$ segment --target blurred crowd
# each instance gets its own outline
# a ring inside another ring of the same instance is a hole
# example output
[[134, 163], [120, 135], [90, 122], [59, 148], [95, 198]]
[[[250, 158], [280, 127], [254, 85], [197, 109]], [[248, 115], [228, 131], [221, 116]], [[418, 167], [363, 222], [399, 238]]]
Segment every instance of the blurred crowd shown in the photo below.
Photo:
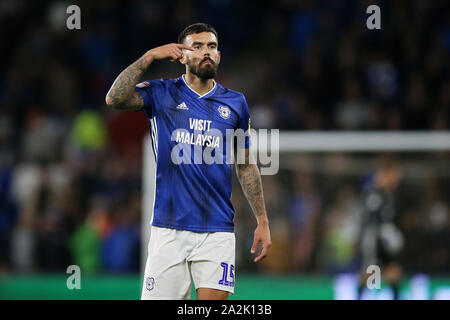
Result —
[[[79, 264], [85, 272], [138, 272], [140, 259], [140, 222], [142, 202], [142, 138], [149, 133], [144, 113], [112, 111], [105, 106], [104, 97], [114, 79], [121, 71], [149, 49], [176, 40], [178, 33], [188, 24], [200, 21], [212, 24], [218, 32], [222, 59], [217, 80], [224, 85], [244, 93], [250, 107], [253, 127], [295, 130], [448, 130], [450, 98], [449, 56], [450, 46], [450, 13], [448, 1], [338, 1], [334, 0], [306, 1], [283, 0], [264, 3], [225, 0], [109, 1], [32, 1], [2, 0], [0, 4], [1, 69], [0, 84], [0, 272], [63, 271], [69, 264]], [[271, 271], [331, 272], [352, 268], [355, 258], [354, 247], [361, 182], [355, 177], [349, 181], [335, 173], [327, 176], [287, 167], [277, 176], [264, 176], [266, 202], [273, 220], [274, 259], [267, 260], [259, 269]], [[443, 185], [438, 171], [417, 185], [407, 196], [420, 192], [419, 204], [402, 208], [403, 226], [413, 240], [407, 242], [404, 259], [414, 271], [449, 272], [449, 250], [440, 246], [448, 233], [448, 185]], [[153, 64], [144, 79], [180, 76], [184, 66], [167, 62]], [[248, 210], [238, 187], [233, 196], [237, 211], [237, 232], [250, 223], [251, 214], [239, 213]], [[381, 6], [381, 30], [368, 30], [366, 9], [371, 3]], [[66, 8], [71, 3], [81, 7], [81, 30], [68, 30]], [[256, 270], [253, 264], [246, 264], [242, 255], [243, 270]], [[251, 248], [245, 236], [240, 249]], [[436, 242], [435, 251], [424, 248], [430, 242]], [[417, 252], [423, 252], [424, 257], [416, 262]], [[423, 223], [432, 225], [424, 233]], [[341, 161], [352, 161], [350, 156]]]
[[[401, 235], [402, 243], [396, 258], [408, 276], [417, 273], [440, 274], [448, 274], [450, 267], [450, 197], [449, 168], [450, 162], [450, 153], [407, 153], [394, 155], [386, 153], [317, 153], [313, 154], [287, 153], [281, 154], [281, 169], [277, 176], [263, 176], [263, 185], [265, 192], [265, 200], [271, 224], [272, 240], [271, 257], [256, 266], [249, 258], [248, 248], [252, 246], [253, 234], [249, 231], [256, 226], [253, 215], [244, 197], [237, 187], [233, 193], [233, 202], [238, 211], [235, 219], [238, 239], [237, 243], [241, 242], [237, 257], [237, 265], [248, 270], [273, 273], [291, 273], [334, 274], [346, 272], [360, 272], [362, 264], [364, 221], [370, 203], [366, 203], [368, 191], [378, 190], [392, 199], [393, 214], [392, 222]], [[389, 194], [375, 186], [375, 177], [385, 157], [394, 157], [396, 164], [402, 169], [402, 175], [397, 187]]]

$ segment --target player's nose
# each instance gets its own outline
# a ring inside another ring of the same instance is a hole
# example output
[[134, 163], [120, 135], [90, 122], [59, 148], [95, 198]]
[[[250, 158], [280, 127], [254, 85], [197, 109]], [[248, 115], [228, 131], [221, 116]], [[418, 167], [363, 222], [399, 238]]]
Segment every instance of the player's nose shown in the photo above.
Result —
[[209, 46], [204, 46], [202, 49], [203, 54], [206, 55], [210, 55], [212, 50], [214, 49]]
[[206, 60], [204, 59], [208, 59], [212, 60], [210, 52], [206, 50], [204, 50], [203, 55], [202, 61]]

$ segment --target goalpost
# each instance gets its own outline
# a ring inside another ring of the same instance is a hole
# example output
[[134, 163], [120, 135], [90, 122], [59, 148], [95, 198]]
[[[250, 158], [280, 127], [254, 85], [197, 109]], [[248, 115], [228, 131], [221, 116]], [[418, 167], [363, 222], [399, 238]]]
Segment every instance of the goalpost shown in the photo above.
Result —
[[[375, 152], [392, 152], [396, 153], [405, 152], [420, 153], [450, 151], [450, 132], [444, 132], [349, 132], [335, 131], [319, 132], [279, 131], [279, 150], [280, 158], [287, 157], [291, 154], [300, 154], [331, 153], [342, 152], [346, 153]], [[147, 256], [148, 243], [150, 236], [150, 224], [152, 217], [155, 192], [155, 179], [156, 165], [152, 149], [150, 135], [146, 135], [144, 140], [143, 165], [143, 187], [142, 196], [143, 200], [141, 224], [142, 228], [141, 275], [143, 275]], [[258, 135], [258, 130], [252, 129], [252, 149], [256, 154], [265, 147], [255, 142], [255, 134]], [[448, 170], [441, 174], [449, 175]]]

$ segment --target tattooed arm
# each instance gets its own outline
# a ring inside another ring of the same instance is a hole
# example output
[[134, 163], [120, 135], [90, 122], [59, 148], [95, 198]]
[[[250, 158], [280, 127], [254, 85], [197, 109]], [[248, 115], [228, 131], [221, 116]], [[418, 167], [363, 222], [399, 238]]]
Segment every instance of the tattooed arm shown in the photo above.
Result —
[[[262, 249], [259, 255], [253, 261], [258, 262], [266, 256], [271, 245], [270, 229], [264, 202], [263, 189], [262, 187], [261, 176], [258, 168], [249, 149], [239, 149], [236, 167], [237, 176], [246, 197], [254, 213], [257, 220], [257, 227], [254, 233], [254, 241], [251, 250], [251, 254], [255, 253], [260, 243], [262, 244]], [[245, 161], [238, 161], [242, 159]]]
[[193, 50], [192, 47], [182, 44], [178, 44], [172, 43], [149, 50], [141, 57], [118, 75], [106, 96], [106, 104], [114, 109], [131, 110], [139, 110], [145, 105], [142, 97], [135, 89], [142, 76], [153, 61], [170, 58], [172, 62], [180, 60], [183, 56], [183, 49], [188, 50]]
[[144, 106], [144, 102], [140, 93], [135, 90], [135, 87], [146, 70], [151, 61], [146, 61], [143, 56], [119, 74], [106, 96], [106, 104], [114, 109], [131, 110], [139, 110]]

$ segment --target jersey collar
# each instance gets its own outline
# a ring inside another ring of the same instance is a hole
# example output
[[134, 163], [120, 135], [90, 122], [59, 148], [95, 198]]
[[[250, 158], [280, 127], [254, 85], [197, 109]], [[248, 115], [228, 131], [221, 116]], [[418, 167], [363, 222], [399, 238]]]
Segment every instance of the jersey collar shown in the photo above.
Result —
[[202, 95], [199, 94], [186, 83], [184, 76], [185, 76], [184, 73], [181, 77], [181, 78], [183, 82], [189, 90], [193, 92], [197, 97], [198, 99], [205, 98], [209, 97], [209, 96], [213, 95], [216, 90], [217, 86], [217, 84], [215, 80], [213, 80], [214, 84], [213, 88], [209, 91], [206, 93]]

